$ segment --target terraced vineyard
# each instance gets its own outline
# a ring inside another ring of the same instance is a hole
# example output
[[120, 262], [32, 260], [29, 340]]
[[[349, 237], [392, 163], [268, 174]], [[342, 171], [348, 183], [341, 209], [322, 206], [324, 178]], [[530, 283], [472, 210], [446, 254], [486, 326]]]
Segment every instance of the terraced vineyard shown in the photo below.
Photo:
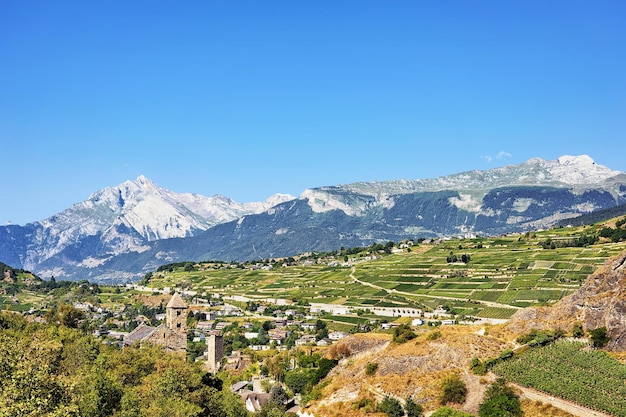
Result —
[[[281, 267], [271, 269], [241, 269], [217, 265], [198, 265], [193, 272], [179, 270], [155, 273], [149, 284], [154, 287], [182, 285], [200, 292], [245, 296], [254, 299], [275, 298], [340, 305], [377, 307], [414, 307], [432, 309], [445, 304], [457, 314], [490, 318], [507, 318], [518, 309], [528, 306], [551, 304], [576, 290], [586, 278], [608, 258], [626, 249], [626, 243], [601, 243], [586, 247], [567, 247], [555, 249], [544, 249], [541, 244], [547, 240], [565, 240], [597, 231], [592, 227], [582, 228], [567, 228], [521, 235], [492, 238], [456, 239], [413, 246], [412, 251], [371, 258], [362, 254], [349, 259], [350, 266], [328, 266], [330, 259], [321, 259], [313, 265]], [[470, 255], [469, 263], [448, 263], [449, 258], [455, 256]]]
[[604, 411], [616, 416], [626, 416], [626, 386], [623, 382], [626, 378], [626, 366], [610, 356], [606, 352], [597, 350], [589, 350], [588, 345], [584, 343], [560, 341], [544, 347], [532, 349], [495, 366], [493, 371], [509, 380], [583, 405], [592, 409]]

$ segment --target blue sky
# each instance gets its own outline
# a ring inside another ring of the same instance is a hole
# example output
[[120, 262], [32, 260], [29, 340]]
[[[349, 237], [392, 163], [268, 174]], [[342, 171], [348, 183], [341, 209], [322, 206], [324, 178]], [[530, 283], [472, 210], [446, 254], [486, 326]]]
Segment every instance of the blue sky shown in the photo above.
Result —
[[22, 224], [43, 219], [87, 198], [91, 193], [143, 174], [159, 185], [175, 191], [225, 195], [239, 202], [260, 201], [277, 192], [299, 195], [306, 188], [362, 181], [426, 178], [523, 162], [535, 156], [551, 160], [565, 154], [589, 154], [597, 163], [626, 172], [624, 149], [626, 126], [626, 2], [620, 1], [274, 1], [33, 1], [9, 0], [0, 2], [0, 141], [2, 154], [0, 223]]

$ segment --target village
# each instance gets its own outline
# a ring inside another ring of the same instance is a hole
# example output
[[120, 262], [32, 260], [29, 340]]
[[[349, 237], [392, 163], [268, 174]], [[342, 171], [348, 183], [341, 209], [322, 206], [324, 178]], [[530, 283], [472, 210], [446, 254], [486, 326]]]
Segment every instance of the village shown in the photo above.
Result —
[[[342, 315], [358, 315], [359, 308], [317, 303], [305, 306], [295, 305], [288, 300], [273, 299], [254, 301], [242, 296], [201, 298], [194, 292], [175, 288], [166, 288], [160, 291], [134, 284], [127, 284], [122, 291], [144, 291], [156, 299], [167, 300], [151, 310], [154, 316], [147, 309], [133, 317], [129, 316], [126, 308], [110, 311], [86, 302], [76, 302], [72, 306], [84, 314], [85, 319], [100, 323], [92, 334], [107, 344], [117, 344], [121, 349], [128, 346], [159, 345], [169, 354], [186, 356], [188, 360], [198, 362], [205, 370], [214, 374], [227, 373], [234, 382], [230, 389], [242, 397], [248, 411], [257, 412], [270, 397], [271, 387], [277, 385], [284, 374], [298, 367], [297, 361], [288, 361], [279, 372], [267, 365], [282, 353], [289, 356], [290, 352], [306, 351], [310, 354], [321, 352], [349, 336], [351, 332], [331, 330], [323, 317]], [[354, 328], [352, 332], [391, 331], [401, 323], [394, 320], [401, 317], [414, 328], [458, 323], [443, 307], [430, 313], [414, 308], [378, 308], [374, 311], [377, 316], [390, 318], [369, 321]], [[292, 395], [285, 405], [292, 412], [302, 416], [310, 415], [297, 409], [301, 395], [286, 384], [287, 391]]]

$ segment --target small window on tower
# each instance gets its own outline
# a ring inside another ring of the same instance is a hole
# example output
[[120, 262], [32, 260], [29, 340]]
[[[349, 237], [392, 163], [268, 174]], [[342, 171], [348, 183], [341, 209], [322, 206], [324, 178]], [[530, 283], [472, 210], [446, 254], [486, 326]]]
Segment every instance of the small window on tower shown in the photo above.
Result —
[[177, 328], [181, 328], [181, 323], [177, 323]]
[[177, 311], [177, 316], [180, 316], [181, 312], [182, 311]]

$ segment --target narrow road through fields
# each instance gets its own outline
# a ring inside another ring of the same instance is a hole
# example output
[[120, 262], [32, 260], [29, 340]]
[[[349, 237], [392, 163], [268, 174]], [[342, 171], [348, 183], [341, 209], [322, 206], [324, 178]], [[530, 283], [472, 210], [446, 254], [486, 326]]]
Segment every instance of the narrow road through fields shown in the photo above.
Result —
[[[368, 282], [362, 281], [355, 277], [356, 268], [354, 265], [351, 270], [350, 277], [353, 281], [359, 284], [371, 287], [375, 289], [384, 291], [390, 294], [395, 294], [413, 296], [417, 296], [431, 298], [451, 300], [462, 301], [468, 301], [464, 298], [445, 296], [424, 294], [416, 294], [408, 292], [401, 291], [393, 289], [388, 289], [378, 285]], [[523, 308], [506, 304], [499, 303], [491, 301], [479, 300], [473, 300], [473, 302], [487, 306], [492, 307], [505, 308], [518, 309]]]

